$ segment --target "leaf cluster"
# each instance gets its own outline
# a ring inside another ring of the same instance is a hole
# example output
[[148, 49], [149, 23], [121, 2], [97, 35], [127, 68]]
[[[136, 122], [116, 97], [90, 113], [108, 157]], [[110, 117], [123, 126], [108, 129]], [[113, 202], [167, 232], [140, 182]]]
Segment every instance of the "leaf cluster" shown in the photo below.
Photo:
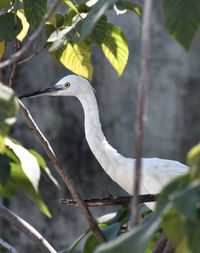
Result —
[[12, 91], [12, 90], [1, 84], [0, 85], [0, 144], [0, 195], [6, 198], [12, 197], [17, 189], [23, 190], [30, 199], [39, 207], [41, 211], [49, 217], [52, 217], [48, 209], [43, 201], [39, 191], [39, 183], [41, 175], [40, 167], [44, 171], [55, 185], [58, 186], [58, 184], [56, 180], [48, 169], [44, 160], [36, 151], [32, 150], [28, 150], [15, 140], [8, 137], [7, 135], [11, 125], [15, 122], [18, 110], [18, 102]]
[[[46, 35], [46, 39], [48, 46], [48, 51], [54, 59], [76, 74], [81, 75], [91, 80], [93, 75], [93, 66], [91, 60], [91, 45], [94, 44], [100, 47], [103, 53], [113, 67], [117, 72], [120, 78], [126, 66], [129, 54], [128, 46], [126, 37], [121, 28], [107, 21], [107, 15], [109, 18], [109, 11], [113, 11], [118, 15], [124, 14], [129, 10], [133, 11], [142, 21], [142, 10], [140, 6], [130, 1], [117, 0], [85, 1], [80, 1], [80, 4], [75, 5], [73, 1], [68, 0], [64, 0], [59, 3], [63, 5], [62, 12], [54, 12], [45, 26]], [[36, 29], [41, 23], [45, 14], [49, 8], [47, 0], [15, 0], [11, 1], [7, 0], [3, 0], [0, 4], [1, 15], [0, 16], [0, 60], [5, 52], [5, 46], [6, 42], [17, 39], [22, 42], [26, 38], [29, 28]], [[199, 1], [191, 0], [177, 1], [163, 0], [164, 24], [171, 35], [187, 50], [190, 48], [193, 39], [200, 25], [200, 5]]]

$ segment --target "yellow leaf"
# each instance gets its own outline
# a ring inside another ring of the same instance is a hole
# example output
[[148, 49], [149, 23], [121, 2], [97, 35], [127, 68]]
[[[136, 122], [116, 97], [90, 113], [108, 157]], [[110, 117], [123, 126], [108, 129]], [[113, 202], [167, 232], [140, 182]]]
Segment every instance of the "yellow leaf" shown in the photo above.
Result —
[[55, 13], [53, 13], [50, 17], [46, 23], [46, 24], [50, 24], [54, 26], [55, 28], [57, 24], [56, 19]]
[[73, 72], [86, 78], [90, 80], [92, 80], [93, 72], [93, 67], [91, 63], [91, 54], [89, 46], [86, 43], [78, 41], [72, 41], [70, 42], [69, 42], [64, 50], [60, 59], [60, 62], [67, 68]]
[[23, 28], [19, 34], [18, 33], [17, 39], [22, 42], [25, 37], [26, 37], [29, 27], [29, 23], [28, 23], [24, 14], [24, 11], [25, 10], [21, 9], [17, 11], [17, 15], [20, 19], [22, 23]]
[[127, 63], [128, 59], [129, 52], [128, 47], [127, 40], [124, 34], [120, 28], [120, 27], [114, 25], [109, 23], [107, 23], [107, 29], [106, 34], [104, 40], [102, 44], [102, 49], [106, 57], [110, 63], [115, 69], [117, 72], [119, 77], [121, 76]]
[[0, 154], [3, 154], [5, 149], [5, 141], [4, 143], [5, 137], [1, 135], [0, 136]]
[[6, 44], [5, 41], [0, 41], [0, 61], [2, 59], [5, 53], [6, 48]]

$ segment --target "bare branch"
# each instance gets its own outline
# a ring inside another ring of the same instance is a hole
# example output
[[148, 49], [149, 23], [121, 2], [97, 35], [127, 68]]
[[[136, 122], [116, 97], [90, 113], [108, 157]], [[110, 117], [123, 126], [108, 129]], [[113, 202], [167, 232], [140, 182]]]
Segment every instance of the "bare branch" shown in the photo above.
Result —
[[[132, 197], [133, 196], [122, 196], [118, 197], [110, 196], [105, 198], [91, 199], [86, 199], [84, 200], [86, 204], [88, 207], [103, 206], [122, 205], [128, 205], [131, 203]], [[147, 195], [142, 195], [138, 196], [139, 200], [139, 204], [146, 202], [153, 202], [157, 200], [158, 195], [157, 195], [145, 194]], [[78, 207], [78, 203], [74, 200], [68, 199], [62, 199], [58, 201], [62, 204], [68, 205], [69, 206]]]
[[26, 234], [37, 246], [42, 252], [47, 253], [57, 253], [57, 252], [46, 240], [37, 230], [24, 220], [22, 218], [15, 214], [7, 208], [0, 204], [0, 216], [4, 219], [6, 220], [13, 225], [18, 229]]
[[144, 0], [143, 22], [142, 26], [141, 47], [141, 54], [140, 77], [138, 87], [139, 89], [138, 98], [137, 117], [135, 127], [135, 136], [136, 158], [134, 178], [133, 191], [134, 196], [132, 205], [133, 225], [137, 225], [138, 223], [139, 212], [138, 205], [139, 202], [138, 197], [140, 190], [141, 167], [142, 145], [143, 136], [144, 116], [144, 111], [146, 99], [146, 93], [148, 85], [148, 71], [150, 52], [150, 22], [152, 2], [154, 0]]
[[17, 69], [17, 65], [14, 61], [13, 65], [10, 77], [9, 82], [9, 87], [12, 88], [13, 83], [16, 73]]
[[[16, 74], [17, 69], [17, 65], [14, 61], [13, 65], [9, 81], [9, 87], [11, 88], [13, 84], [14, 79]], [[16, 53], [19, 49], [19, 42], [16, 38], [15, 45]]]
[[12, 246], [8, 243], [6, 242], [1, 238], [0, 239], [0, 246], [1, 246], [7, 249], [13, 253], [18, 253], [18, 251]]
[[159, 236], [159, 237], [154, 246], [152, 253], [162, 253], [166, 245], [168, 240], [164, 232]]
[[35, 52], [35, 53], [28, 57], [16, 63], [18, 67], [19, 66], [20, 66], [26, 63], [31, 60], [35, 57], [45, 48], [47, 44], [45, 44], [40, 48]]
[[172, 245], [170, 241], [168, 240], [164, 249], [162, 253], [175, 253], [175, 249]]
[[42, 30], [45, 25], [46, 22], [50, 17], [54, 11], [57, 7], [59, 3], [62, 0], [57, 0], [52, 6], [49, 10], [49, 12], [45, 15], [43, 20], [39, 27], [38, 28], [29, 38], [27, 43], [17, 52], [13, 54], [6, 60], [0, 63], [0, 69], [4, 68], [13, 63], [18, 61], [26, 51], [30, 48], [33, 43], [37, 38], [40, 34]]
[[68, 174], [64, 169], [56, 157], [56, 156], [48, 141], [44, 136], [33, 119], [30, 113], [20, 100], [19, 99], [20, 106], [20, 110], [27, 122], [30, 128], [33, 133], [37, 138], [45, 151], [47, 154], [51, 162], [55, 168], [62, 178], [64, 182], [70, 191], [72, 195], [72, 196], [77, 202], [83, 214], [87, 220], [89, 224], [91, 229], [94, 233], [97, 239], [102, 243], [106, 241], [105, 237], [104, 236], [98, 226], [96, 221], [93, 217], [87, 206], [75, 186], [71, 178]]

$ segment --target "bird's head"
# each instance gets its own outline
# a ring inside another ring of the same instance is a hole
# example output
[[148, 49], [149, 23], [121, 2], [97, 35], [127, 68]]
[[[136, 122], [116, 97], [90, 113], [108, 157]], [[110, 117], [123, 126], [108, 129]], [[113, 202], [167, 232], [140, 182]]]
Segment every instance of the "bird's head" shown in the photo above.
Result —
[[35, 91], [30, 93], [19, 96], [20, 100], [22, 98], [34, 97], [41, 96], [78, 96], [92, 91], [93, 89], [88, 80], [80, 76], [74, 75], [68, 75], [58, 81], [54, 86]]

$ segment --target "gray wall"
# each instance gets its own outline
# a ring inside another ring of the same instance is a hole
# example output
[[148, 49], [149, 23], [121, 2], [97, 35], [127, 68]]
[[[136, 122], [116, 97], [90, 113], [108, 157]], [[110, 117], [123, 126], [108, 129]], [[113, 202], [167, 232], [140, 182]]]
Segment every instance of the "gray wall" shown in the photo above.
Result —
[[[157, 157], [175, 159], [184, 162], [188, 149], [199, 141], [200, 135], [200, 117], [199, 113], [200, 103], [199, 97], [200, 87], [200, 55], [199, 46], [200, 32], [195, 38], [190, 52], [186, 53], [182, 47], [170, 36], [163, 26], [163, 19], [161, 1], [155, 1], [152, 18], [152, 45], [149, 94], [147, 106], [147, 121], [145, 130], [144, 151], [144, 157]], [[124, 194], [122, 190], [108, 178], [93, 156], [85, 140], [83, 124], [83, 111], [78, 101], [74, 98], [53, 97], [51, 98], [46, 97], [24, 101], [41, 129], [45, 134], [55, 150], [59, 159], [71, 176], [84, 197], [105, 197], [104, 188], [115, 195]], [[133, 13], [129, 12], [125, 15], [119, 16], [112, 15], [109, 19], [117, 25], [121, 26], [128, 39], [130, 53], [128, 64], [122, 77], [118, 79], [116, 73], [104, 57], [100, 49], [93, 47], [92, 61], [94, 65], [94, 76], [92, 84], [96, 90], [96, 96], [98, 101], [102, 125], [105, 134], [110, 143], [126, 156], [133, 157], [134, 153], [134, 125], [137, 101], [137, 88], [139, 72], [140, 54], [140, 30], [138, 18]], [[57, 202], [61, 198], [70, 197], [68, 190], [50, 164], [51, 169], [61, 184], [62, 190], [58, 191], [55, 187], [46, 180], [42, 180], [41, 185], [42, 194], [53, 215], [52, 219], [46, 218], [21, 191], [9, 202], [9, 207], [32, 224], [59, 250], [71, 243], [87, 228], [87, 224], [78, 209], [62, 206]], [[58, 64], [44, 51], [36, 58], [19, 69], [14, 85], [16, 92], [20, 94], [51, 85], [70, 72]], [[28, 148], [33, 148], [37, 150], [46, 158], [45, 154], [35, 138], [30, 132], [24, 119], [19, 115], [18, 120], [12, 129], [11, 134]], [[20, 233], [6, 225], [3, 238], [7, 232], [8, 241], [18, 248], [20, 252], [37, 252], [35, 246]], [[114, 210], [108, 207], [106, 208], [95, 208], [91, 211], [97, 216]]]

